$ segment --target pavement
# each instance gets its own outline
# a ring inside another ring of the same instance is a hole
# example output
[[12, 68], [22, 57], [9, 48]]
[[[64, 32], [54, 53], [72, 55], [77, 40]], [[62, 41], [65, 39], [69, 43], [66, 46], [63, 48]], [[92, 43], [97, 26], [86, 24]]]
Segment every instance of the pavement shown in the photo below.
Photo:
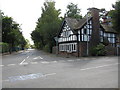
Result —
[[0, 66], [1, 68], [2, 66], [2, 87], [5, 88], [118, 88], [118, 65], [119, 65], [117, 56], [113, 56], [95, 57], [81, 57], [77, 58], [75, 57], [67, 58], [63, 57], [59, 57], [55, 55], [47, 53], [33, 49], [27, 49], [29, 50], [22, 51], [19, 53], [8, 55], [10, 54], [2, 56], [2, 63]]

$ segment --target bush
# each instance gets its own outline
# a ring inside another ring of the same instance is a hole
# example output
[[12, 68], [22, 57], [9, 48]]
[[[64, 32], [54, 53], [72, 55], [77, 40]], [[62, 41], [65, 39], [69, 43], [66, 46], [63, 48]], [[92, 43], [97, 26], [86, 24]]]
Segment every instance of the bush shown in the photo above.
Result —
[[91, 49], [91, 54], [94, 56], [104, 56], [106, 54], [105, 45], [104, 45], [101, 43], [95, 47]]
[[104, 37], [103, 39], [103, 43], [105, 46], [109, 45], [109, 41], [107, 37]]
[[50, 52], [50, 46], [47, 44], [48, 45], [44, 45], [46, 46], [42, 49], [46, 52]]
[[1, 42], [0, 45], [0, 53], [9, 52], [9, 45], [6, 43]]

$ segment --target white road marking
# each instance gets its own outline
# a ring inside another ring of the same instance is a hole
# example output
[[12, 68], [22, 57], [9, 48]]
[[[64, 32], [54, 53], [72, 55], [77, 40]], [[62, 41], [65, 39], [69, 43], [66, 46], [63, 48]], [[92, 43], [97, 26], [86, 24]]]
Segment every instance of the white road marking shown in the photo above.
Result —
[[106, 61], [113, 61], [111, 60], [103, 60]]
[[20, 64], [21, 65], [25, 62], [25, 58]]
[[0, 65], [2, 67], [5, 65]]
[[40, 63], [47, 64], [51, 62], [44, 61]]
[[9, 64], [6, 66], [13, 66], [17, 64], [15, 64]]
[[29, 57], [30, 56], [26, 57], [29, 58]]
[[38, 62], [31, 62], [31, 64], [38, 64]]
[[57, 61], [52, 61], [53, 63], [57, 63]]
[[81, 69], [79, 70], [87, 70], [99, 68], [111, 66], [120, 64], [118, 63], [113, 64], [103, 65], [101, 66], [93, 67]]
[[55, 75], [57, 73], [51, 73], [50, 74], [46, 74], [43, 76]]
[[43, 58], [39, 56], [40, 59], [44, 59]]
[[27, 65], [29, 63], [25, 62], [21, 64], [18, 65]]
[[73, 60], [66, 60], [69, 61], [75, 61]]
[[32, 59], [39, 59], [35, 57], [35, 58]]
[[42, 59], [43, 59], [43, 58], [39, 56], [32, 59], [40, 59], [38, 58]]

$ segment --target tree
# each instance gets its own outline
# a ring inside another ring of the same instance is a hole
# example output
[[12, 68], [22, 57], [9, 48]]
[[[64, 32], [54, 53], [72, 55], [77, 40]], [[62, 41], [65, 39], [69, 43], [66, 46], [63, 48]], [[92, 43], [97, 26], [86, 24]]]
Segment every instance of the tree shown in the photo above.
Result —
[[67, 5], [67, 12], [65, 13], [65, 17], [77, 18], [81, 19], [79, 18], [82, 18], [82, 15], [80, 15], [80, 10], [77, 5], [78, 4], [69, 3], [71, 4]]
[[30, 42], [27, 38], [26, 40], [26, 44], [27, 43], [25, 47], [28, 48], [32, 47], [31, 46]]
[[113, 5], [114, 10], [112, 10], [110, 11], [110, 15], [112, 18], [113, 27], [120, 35], [120, 1], [119, 0], [114, 4], [116, 5]]
[[45, 2], [44, 3], [44, 7], [42, 7], [42, 12], [41, 16], [38, 20], [35, 30], [31, 33], [32, 39], [34, 42], [36, 47], [40, 49], [44, 49], [44, 51], [46, 47], [47, 48], [49, 49], [46, 51], [51, 52], [52, 52], [52, 48], [55, 44], [55, 42], [54, 38], [57, 34], [60, 29], [61, 20], [59, 16], [60, 14], [60, 10], [56, 10], [55, 7], [55, 2], [51, 1], [47, 1]]
[[11, 52], [13, 48], [18, 47], [16, 46], [21, 46], [23, 49], [26, 43], [25, 38], [23, 36], [21, 30], [20, 32], [21, 29], [19, 24], [12, 20], [14, 19], [11, 17], [5, 16], [3, 13], [2, 16], [2, 42], [10, 44], [9, 45], [9, 51]]

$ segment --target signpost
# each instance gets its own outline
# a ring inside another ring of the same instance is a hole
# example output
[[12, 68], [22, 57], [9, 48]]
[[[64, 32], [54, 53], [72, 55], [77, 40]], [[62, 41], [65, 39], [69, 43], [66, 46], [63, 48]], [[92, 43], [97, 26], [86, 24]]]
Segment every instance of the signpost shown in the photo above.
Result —
[[58, 53], [58, 47], [57, 49], [58, 45], [58, 37], [57, 36], [55, 37], [54, 38], [56, 42], [56, 56]]

